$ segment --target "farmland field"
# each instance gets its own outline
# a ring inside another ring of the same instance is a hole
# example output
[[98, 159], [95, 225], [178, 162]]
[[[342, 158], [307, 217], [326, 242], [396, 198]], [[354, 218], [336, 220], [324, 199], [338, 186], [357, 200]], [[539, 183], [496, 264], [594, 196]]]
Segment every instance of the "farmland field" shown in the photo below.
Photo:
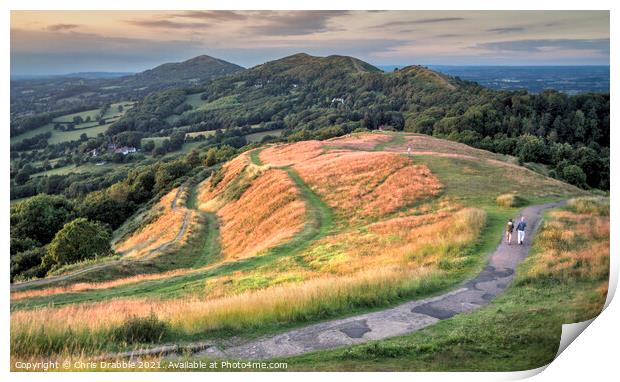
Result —
[[[100, 133], [104, 133], [112, 123], [119, 119], [126, 111], [132, 107], [133, 103], [123, 102], [112, 104], [108, 110], [104, 114], [107, 124], [101, 125], [95, 120], [96, 116], [100, 113], [100, 109], [95, 109], [78, 113], [68, 114], [54, 119], [53, 122], [11, 138], [11, 144], [17, 143], [27, 138], [31, 138], [37, 135], [49, 132], [53, 135], [48, 140], [48, 144], [54, 144], [69, 141], [79, 140], [80, 135], [84, 133], [89, 137], [95, 137]], [[79, 116], [83, 118], [90, 117], [93, 122], [85, 122], [75, 125], [75, 130], [69, 131], [62, 131], [53, 129], [56, 123], [64, 124], [73, 123], [73, 118]], [[123, 106], [123, 111], [119, 113], [118, 108], [119, 104]]]

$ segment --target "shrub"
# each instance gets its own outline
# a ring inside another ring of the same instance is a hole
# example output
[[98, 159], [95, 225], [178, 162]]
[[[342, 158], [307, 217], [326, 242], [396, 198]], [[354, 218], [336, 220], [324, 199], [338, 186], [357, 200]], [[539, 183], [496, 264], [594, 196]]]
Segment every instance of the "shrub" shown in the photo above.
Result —
[[583, 188], [586, 186], [586, 175], [580, 167], [576, 165], [569, 165], [564, 167], [562, 173], [562, 178], [567, 182], [576, 186]]
[[499, 195], [496, 199], [496, 202], [498, 206], [510, 208], [522, 206], [526, 204], [526, 200], [523, 198], [517, 195], [513, 194], [501, 194], [503, 195]]
[[59, 265], [68, 264], [91, 258], [108, 255], [111, 251], [110, 244], [111, 233], [106, 227], [98, 223], [92, 222], [84, 218], [78, 218], [64, 225], [62, 229], [58, 231], [49, 246], [47, 255], [44, 259], [44, 264], [55, 265]]
[[167, 334], [169, 327], [167, 323], [157, 317], [153, 311], [146, 317], [132, 316], [128, 318], [119, 326], [113, 330], [113, 337], [117, 342], [134, 343], [142, 343], [149, 342], [151, 343], [159, 341]]

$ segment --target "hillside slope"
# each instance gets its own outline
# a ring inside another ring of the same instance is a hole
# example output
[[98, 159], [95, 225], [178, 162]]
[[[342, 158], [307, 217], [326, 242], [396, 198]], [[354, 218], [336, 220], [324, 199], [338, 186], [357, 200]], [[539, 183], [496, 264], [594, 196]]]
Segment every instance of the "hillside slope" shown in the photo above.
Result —
[[[516, 192], [528, 205], [583, 194], [574, 187], [543, 176], [512, 163], [511, 159], [452, 142], [420, 135], [390, 134], [356, 134], [326, 141], [309, 141], [263, 147], [239, 155], [193, 189], [200, 214], [213, 214], [219, 222], [219, 230], [209, 229], [221, 238], [221, 256], [199, 267], [182, 268], [163, 273], [125, 277], [103, 282], [67, 283], [63, 286], [35, 287], [12, 293], [12, 350], [26, 353], [33, 351], [30, 335], [36, 335], [35, 327], [54, 327], [36, 351], [54, 351], [47, 347], [63, 341], [69, 330], [82, 330], [90, 339], [88, 343], [75, 342], [76, 350], [91, 353], [116, 343], [108, 328], [121, 327], [133, 315], [142, 316], [150, 311], [169, 325], [170, 329], [161, 340], [198, 339], [233, 333], [241, 335], [278, 330], [281, 326], [348, 314], [446, 290], [478, 271], [500, 235], [507, 218], [514, 215], [515, 209], [496, 205], [497, 195]], [[175, 251], [176, 256], [185, 256], [192, 245], [192, 237]], [[168, 194], [157, 208], [165, 207], [172, 197]], [[147, 225], [135, 235], [150, 231]], [[406, 154], [408, 146], [413, 148], [411, 157]]]

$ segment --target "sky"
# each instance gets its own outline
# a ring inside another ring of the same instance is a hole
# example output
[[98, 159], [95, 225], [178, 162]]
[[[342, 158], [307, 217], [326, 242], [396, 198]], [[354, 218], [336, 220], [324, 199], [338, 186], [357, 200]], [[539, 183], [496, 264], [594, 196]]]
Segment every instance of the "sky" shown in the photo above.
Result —
[[11, 75], [56, 74], [91, 71], [137, 72], [168, 62], [177, 62], [205, 54], [248, 67], [300, 52], [321, 56], [336, 54], [353, 56], [376, 65], [609, 65], [609, 11], [11, 11]]

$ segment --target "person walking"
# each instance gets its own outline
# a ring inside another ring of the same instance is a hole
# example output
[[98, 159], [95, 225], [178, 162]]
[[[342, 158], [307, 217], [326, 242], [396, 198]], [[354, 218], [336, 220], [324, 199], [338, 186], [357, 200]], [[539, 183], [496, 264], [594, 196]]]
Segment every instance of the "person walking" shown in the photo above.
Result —
[[518, 244], [521, 245], [523, 244], [525, 236], [525, 230], [527, 225], [525, 221], [523, 216], [522, 215], [520, 221], [517, 226], [518, 240]]
[[506, 227], [506, 239], [509, 246], [511, 244], [513, 229], [514, 231], [514, 224], [512, 219], [509, 219], [507, 224]]

